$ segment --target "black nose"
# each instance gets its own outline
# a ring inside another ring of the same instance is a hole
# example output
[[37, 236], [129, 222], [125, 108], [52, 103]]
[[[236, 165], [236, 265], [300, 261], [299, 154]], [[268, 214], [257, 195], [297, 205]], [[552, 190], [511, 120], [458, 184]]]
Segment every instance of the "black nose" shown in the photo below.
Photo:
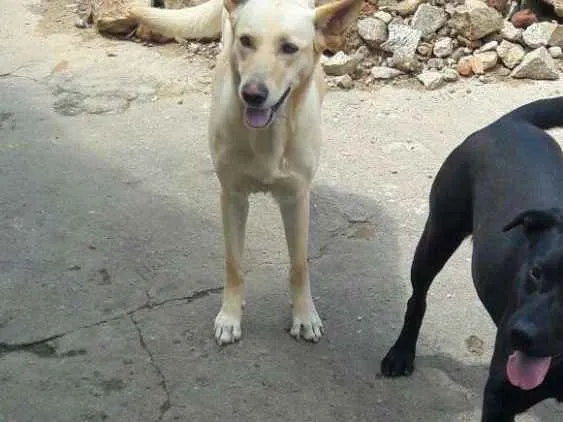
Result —
[[520, 320], [522, 321], [517, 321], [510, 331], [510, 337], [512, 345], [515, 349], [519, 349], [525, 351], [530, 349], [537, 344], [538, 337], [539, 331], [536, 325], [531, 322]]
[[242, 88], [242, 96], [247, 105], [251, 106], [256, 107], [263, 105], [267, 98], [269, 93], [268, 89], [265, 84], [256, 82], [247, 82]]

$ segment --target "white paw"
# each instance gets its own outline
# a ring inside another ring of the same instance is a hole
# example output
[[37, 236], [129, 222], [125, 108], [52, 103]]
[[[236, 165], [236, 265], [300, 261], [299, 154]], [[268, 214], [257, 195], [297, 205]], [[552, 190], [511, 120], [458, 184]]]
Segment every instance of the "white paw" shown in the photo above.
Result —
[[221, 310], [217, 316], [215, 320], [215, 339], [219, 345], [227, 344], [237, 342], [241, 337], [241, 320], [240, 316], [236, 316], [232, 314], [227, 313]]
[[324, 328], [322, 322], [314, 307], [312, 310], [304, 313], [294, 313], [292, 326], [290, 330], [290, 335], [296, 339], [302, 338], [308, 341], [314, 342], [318, 342], [324, 333]]

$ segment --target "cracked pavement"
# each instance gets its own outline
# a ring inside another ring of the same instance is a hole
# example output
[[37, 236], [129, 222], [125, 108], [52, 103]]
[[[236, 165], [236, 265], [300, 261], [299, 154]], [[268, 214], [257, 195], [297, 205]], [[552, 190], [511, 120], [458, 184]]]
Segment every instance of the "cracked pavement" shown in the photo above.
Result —
[[[464, 81], [437, 91], [383, 86], [372, 92], [330, 92], [324, 107], [324, 146], [311, 204], [311, 274], [313, 295], [329, 333], [316, 345], [295, 342], [285, 332], [290, 323], [285, 242], [277, 208], [270, 198], [258, 195], [252, 198], [244, 263], [248, 289], [241, 344], [219, 349], [212, 339], [213, 319], [220, 305], [223, 270], [218, 188], [208, 153], [206, 136], [210, 63], [201, 58], [189, 57], [180, 45], [152, 46], [104, 38], [92, 31], [75, 29], [70, 1], [3, 0], [0, 33], [0, 307], [0, 422], [156, 421], [301, 421], [478, 422], [482, 391], [492, 348], [493, 328], [475, 294], [470, 279], [468, 242], [456, 253], [433, 286], [419, 345], [416, 371], [410, 379], [389, 380], [379, 377], [379, 361], [398, 334], [409, 289], [408, 276], [411, 256], [426, 215], [426, 199], [432, 178], [445, 156], [468, 134], [515, 106], [533, 98], [561, 93], [563, 82], [492, 84]], [[518, 420], [528, 422], [561, 421], [563, 410], [548, 401]]]

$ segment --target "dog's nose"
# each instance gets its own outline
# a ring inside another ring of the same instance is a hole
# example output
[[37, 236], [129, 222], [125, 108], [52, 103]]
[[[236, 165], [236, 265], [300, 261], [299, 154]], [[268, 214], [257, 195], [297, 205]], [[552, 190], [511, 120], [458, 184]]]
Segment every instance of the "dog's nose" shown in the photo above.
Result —
[[536, 325], [531, 322], [527, 321], [518, 321], [512, 328], [510, 332], [510, 338], [513, 348], [525, 351], [533, 347], [537, 342], [539, 331]]
[[265, 84], [256, 82], [248, 82], [243, 86], [242, 91], [242, 96], [247, 105], [251, 106], [256, 107], [263, 105], [267, 98], [269, 93], [268, 89]]

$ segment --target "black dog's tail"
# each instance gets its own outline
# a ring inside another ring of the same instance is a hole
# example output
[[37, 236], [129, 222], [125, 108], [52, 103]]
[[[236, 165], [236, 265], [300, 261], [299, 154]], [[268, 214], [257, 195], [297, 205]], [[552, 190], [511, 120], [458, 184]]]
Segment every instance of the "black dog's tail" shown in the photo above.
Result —
[[556, 127], [563, 127], [563, 96], [545, 99], [538, 100], [522, 106], [505, 115], [503, 119], [506, 118], [513, 120], [525, 121], [544, 130]]

